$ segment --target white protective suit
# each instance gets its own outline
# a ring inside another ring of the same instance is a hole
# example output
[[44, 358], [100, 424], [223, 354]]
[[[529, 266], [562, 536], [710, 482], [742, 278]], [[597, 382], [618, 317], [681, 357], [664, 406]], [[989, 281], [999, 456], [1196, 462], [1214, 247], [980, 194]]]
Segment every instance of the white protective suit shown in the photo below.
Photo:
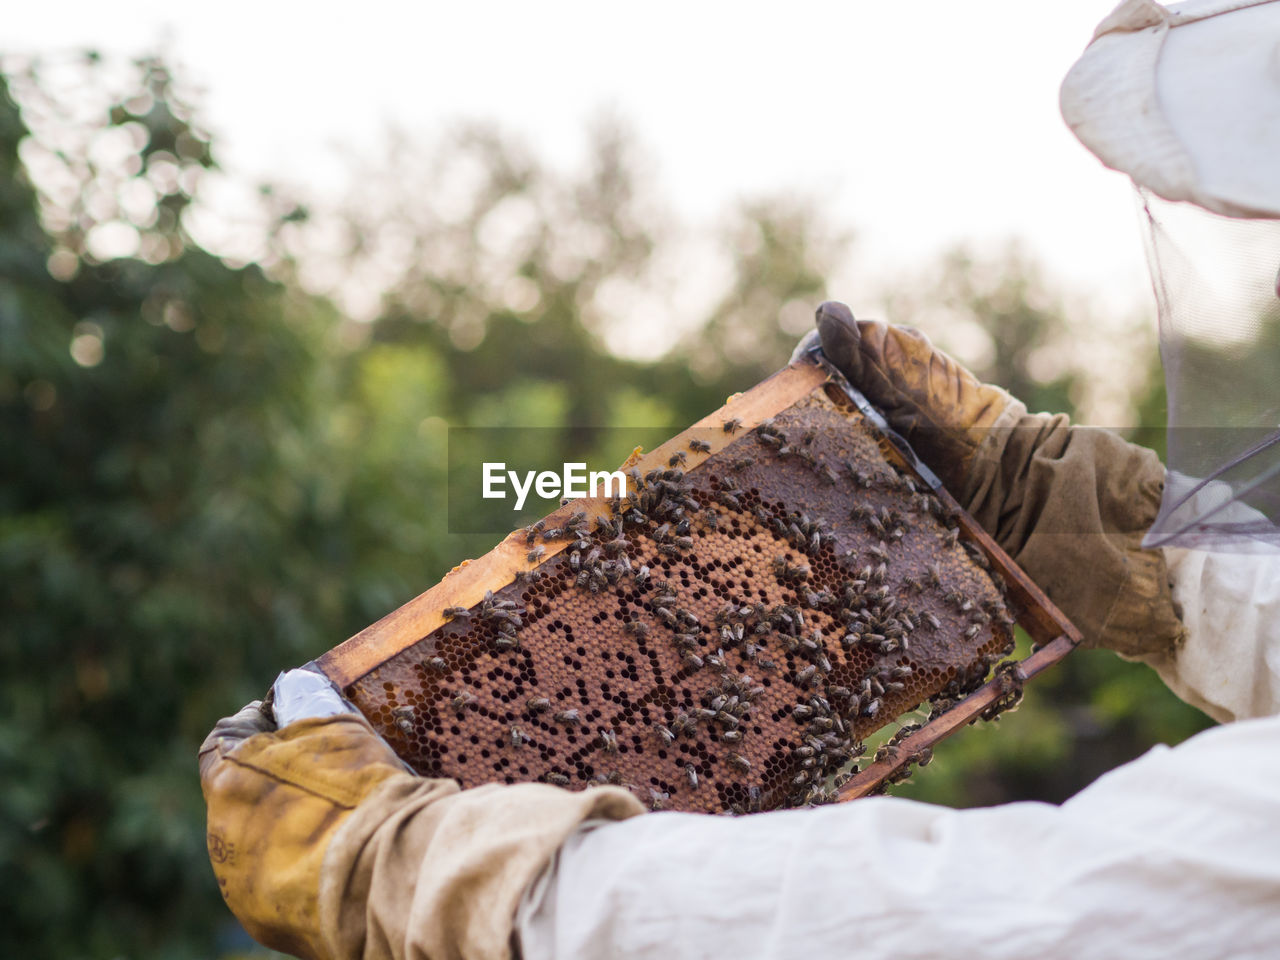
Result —
[[960, 811], [894, 798], [873, 798], [814, 810], [777, 812], [734, 818], [663, 812], [612, 823], [586, 823], [572, 835], [520, 904], [516, 928], [524, 960], [603, 960], [607, 958], [814, 958], [992, 960], [1259, 958], [1280, 958], [1280, 556], [1214, 553], [1168, 549], [1166, 557], [1188, 636], [1178, 653], [1151, 664], [1178, 695], [1225, 723], [1172, 748], [1160, 747], [1101, 778], [1060, 806], [1030, 802]]

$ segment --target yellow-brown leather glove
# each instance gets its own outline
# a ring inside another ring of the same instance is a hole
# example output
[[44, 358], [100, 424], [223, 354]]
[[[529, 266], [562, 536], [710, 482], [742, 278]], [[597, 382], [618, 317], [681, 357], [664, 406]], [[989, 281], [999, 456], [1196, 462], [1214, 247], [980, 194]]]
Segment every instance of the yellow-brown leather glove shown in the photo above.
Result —
[[360, 716], [348, 715], [298, 721], [278, 732], [257, 701], [216, 726], [199, 751], [200, 774], [208, 811], [207, 841], [210, 858], [224, 899], [248, 932], [267, 947], [308, 958], [331, 957], [322, 939], [318, 901], [323, 859], [333, 836], [353, 811], [379, 784], [391, 778], [413, 779], [393, 753]]
[[1107, 647], [1128, 656], [1165, 652], [1181, 641], [1183, 629], [1172, 600], [1163, 553], [1141, 548], [1142, 535], [1156, 518], [1165, 472], [1153, 451], [1128, 443], [1106, 430], [1071, 425], [1066, 415], [1029, 414], [1024, 405], [1000, 388], [983, 383], [914, 329], [855, 319], [846, 304], [828, 301], [817, 309], [817, 325], [823, 353], [878, 408], [972, 516], [1079, 627], [1087, 645]]
[[453, 780], [422, 778], [410, 773], [361, 716], [351, 713], [297, 721], [279, 729], [256, 702], [218, 724], [200, 749], [199, 766], [208, 812], [208, 850], [224, 899], [248, 932], [264, 945], [312, 960], [509, 960], [515, 911], [521, 896], [571, 833], [586, 819], [623, 819], [645, 811], [628, 791], [611, 786], [573, 792], [545, 784], [487, 785], [463, 791]]

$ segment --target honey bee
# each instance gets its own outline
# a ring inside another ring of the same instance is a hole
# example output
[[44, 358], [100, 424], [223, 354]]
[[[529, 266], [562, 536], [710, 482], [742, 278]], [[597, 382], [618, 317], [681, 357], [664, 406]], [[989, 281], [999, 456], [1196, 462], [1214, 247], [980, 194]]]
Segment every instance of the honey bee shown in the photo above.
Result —
[[668, 462], [670, 467], [674, 468], [687, 463], [687, 454], [683, 451], [678, 451], [670, 457]]
[[425, 665], [432, 670], [439, 672], [445, 672], [448, 668], [448, 663], [442, 658], [437, 656], [428, 659]]
[[670, 727], [674, 734], [678, 736], [696, 728], [698, 720], [683, 711], [675, 717]]
[[545, 781], [549, 784], [560, 787], [568, 787], [570, 783], [570, 778], [558, 772], [553, 772], [545, 775]]
[[526, 708], [530, 714], [535, 714], [542, 713], [551, 708], [551, 702], [548, 698], [535, 696], [529, 698], [526, 702]]
[[415, 712], [412, 706], [405, 705], [392, 710], [392, 715], [398, 728], [407, 735], [411, 735], [414, 731], [414, 721]]
[[675, 738], [675, 733], [665, 725], [659, 724], [655, 728], [656, 733], [664, 745], [671, 745]]
[[572, 726], [580, 722], [579, 710], [575, 709], [570, 709], [558, 712], [554, 716], [555, 722], [568, 726]]
[[537, 535], [541, 532], [546, 522], [544, 518], [524, 528], [526, 544], [532, 544]]
[[464, 711], [465, 707], [474, 701], [475, 697], [469, 693], [464, 692], [452, 698], [451, 703], [453, 709], [458, 712]]
[[512, 726], [510, 729], [510, 743], [513, 748], [518, 748], [523, 746], [527, 741], [527, 737], [519, 726]]
[[845, 465], [852, 479], [856, 485], [864, 489], [870, 489], [874, 483], [874, 477], [869, 473], [863, 470], [851, 461], [846, 460]]
[[722, 421], [722, 429], [724, 433], [732, 434], [738, 431], [741, 427], [741, 420], [738, 418], [730, 418]]
[[673, 583], [669, 580], [662, 580], [657, 583], [658, 592], [654, 596], [652, 602], [661, 606], [665, 606], [669, 607], [675, 604], [678, 598]]
[[618, 752], [618, 743], [616, 733], [611, 729], [600, 729], [599, 734], [601, 747], [605, 753], [612, 754]]
[[755, 461], [753, 458], [747, 457], [734, 459], [730, 465], [730, 469], [735, 472], [739, 472], [744, 469], [753, 465]]
[[810, 568], [804, 564], [793, 565], [784, 557], [780, 556], [774, 559], [774, 571], [781, 579], [801, 581], [806, 580], [810, 574]]
[[685, 767], [685, 772], [691, 789], [697, 789], [699, 784], [697, 771], [695, 766], [690, 764]]
[[726, 764], [731, 767], [743, 772], [748, 772], [751, 768], [751, 763], [747, 758], [737, 753], [730, 752], [725, 758]]
[[466, 619], [470, 617], [470, 612], [467, 608], [459, 606], [451, 606], [445, 608], [442, 612], [442, 616], [447, 620], [462, 619]]
[[533, 547], [527, 554], [527, 561], [531, 563], [540, 561], [545, 554], [545, 547], [539, 544]]
[[690, 450], [699, 453], [711, 453], [711, 444], [701, 439], [690, 439], [688, 446]]

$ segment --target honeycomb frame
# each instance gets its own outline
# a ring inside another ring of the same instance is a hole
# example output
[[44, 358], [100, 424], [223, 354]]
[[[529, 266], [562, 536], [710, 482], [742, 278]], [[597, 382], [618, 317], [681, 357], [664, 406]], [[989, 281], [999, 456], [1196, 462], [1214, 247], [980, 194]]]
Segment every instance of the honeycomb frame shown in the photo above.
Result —
[[[425, 776], [456, 778], [463, 786], [539, 780], [574, 789], [609, 783], [625, 786], [654, 809], [741, 813], [854, 798], [881, 789], [930, 756], [934, 742], [978, 716], [990, 716], [1016, 702], [1025, 681], [1066, 654], [1080, 639], [1069, 622], [892, 435], [862, 397], [821, 360], [799, 360], [649, 453], [623, 464], [631, 477], [625, 497], [574, 501], [450, 573], [441, 583], [320, 658], [317, 663], [409, 765]], [[889, 722], [929, 702], [934, 709], [928, 724], [905, 724], [867, 763], [865, 741]], [[990, 668], [1012, 651], [1015, 620], [1041, 645], [1029, 659]]]

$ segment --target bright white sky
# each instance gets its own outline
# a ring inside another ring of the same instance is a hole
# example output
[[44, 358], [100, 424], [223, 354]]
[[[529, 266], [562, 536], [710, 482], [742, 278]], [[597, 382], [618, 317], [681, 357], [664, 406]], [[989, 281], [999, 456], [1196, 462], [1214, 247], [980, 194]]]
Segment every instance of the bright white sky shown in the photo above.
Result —
[[292, 180], [317, 188], [340, 184], [333, 144], [375, 145], [388, 123], [430, 136], [458, 117], [494, 119], [525, 137], [551, 160], [569, 165], [582, 156], [584, 120], [604, 104], [628, 117], [655, 163], [661, 192], [691, 224], [711, 219], [737, 195], [792, 188], [829, 197], [831, 218], [858, 235], [853, 262], [831, 292], [852, 301], [884, 271], [903, 271], [963, 238], [987, 244], [1018, 236], [1062, 283], [1115, 304], [1148, 303], [1150, 295], [1128, 180], [1103, 168], [1071, 135], [1058, 115], [1057, 86], [1114, 0], [1037, 3], [1026, 0], [822, 2], [758, 5], [719, 2], [399, 3], [375, 0], [340, 5], [290, 0], [223, 0], [217, 3], [75, 1], [15, 6], [6, 12], [0, 44], [8, 52], [43, 52], [85, 46], [122, 54], [142, 53], [167, 34], [189, 77], [205, 89], [204, 117], [217, 136], [223, 165], [235, 176]]

